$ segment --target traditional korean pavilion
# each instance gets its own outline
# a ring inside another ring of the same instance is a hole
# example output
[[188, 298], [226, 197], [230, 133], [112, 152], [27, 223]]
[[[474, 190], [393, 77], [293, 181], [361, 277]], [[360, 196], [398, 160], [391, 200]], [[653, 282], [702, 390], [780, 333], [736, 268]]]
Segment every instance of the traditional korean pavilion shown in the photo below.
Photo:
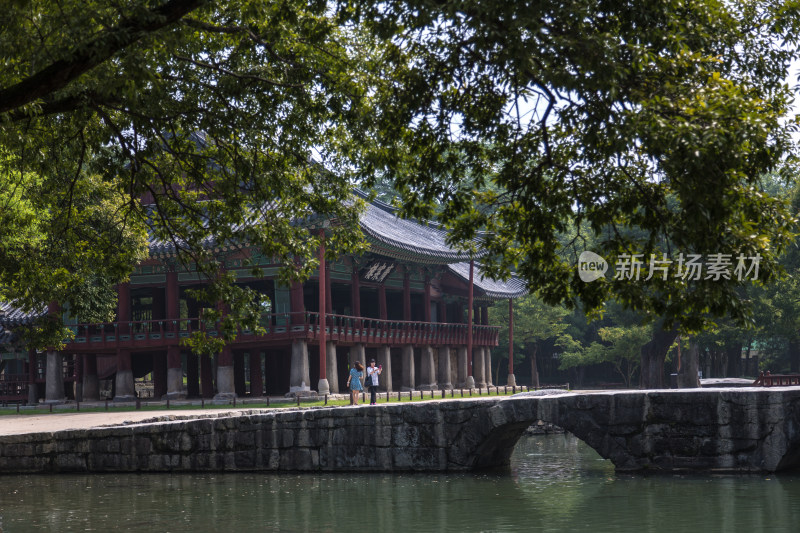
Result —
[[[82, 401], [99, 400], [101, 379], [113, 379], [113, 399], [123, 401], [135, 398], [134, 378], [152, 374], [155, 398], [205, 397], [210, 398], [342, 392], [352, 363], [374, 358], [383, 368], [380, 387], [385, 390], [433, 390], [463, 387], [484, 387], [492, 384], [490, 349], [498, 344], [498, 327], [488, 326], [488, 308], [494, 301], [515, 298], [525, 293], [524, 283], [515, 277], [506, 282], [485, 278], [466, 254], [447, 245], [443, 229], [398, 218], [390, 206], [373, 200], [362, 215], [359, 224], [369, 244], [368, 252], [359, 257], [347, 256], [327, 264], [322, 276], [318, 272], [305, 282], [284, 287], [276, 277], [280, 266], [254, 249], [215, 249], [227, 269], [237, 274], [237, 282], [268, 296], [271, 305], [262, 319], [267, 332], [259, 336], [245, 330], [214, 359], [192, 353], [181, 341], [202, 326], [199, 316], [202, 305], [187, 292], [204, 284], [198, 272], [180, 267], [171, 245], [151, 241], [149, 260], [137, 265], [128, 283], [118, 285], [118, 316], [112, 324], [72, 324], [75, 335], [62, 350], [37, 353], [19, 345], [13, 329], [36, 318], [0, 303], [0, 398], [56, 402], [75, 395]], [[320, 220], [306, 223], [310, 232], [325, 231], [325, 224]], [[264, 276], [255, 279], [246, 258], [260, 266]], [[509, 385], [515, 379], [510, 368]]]

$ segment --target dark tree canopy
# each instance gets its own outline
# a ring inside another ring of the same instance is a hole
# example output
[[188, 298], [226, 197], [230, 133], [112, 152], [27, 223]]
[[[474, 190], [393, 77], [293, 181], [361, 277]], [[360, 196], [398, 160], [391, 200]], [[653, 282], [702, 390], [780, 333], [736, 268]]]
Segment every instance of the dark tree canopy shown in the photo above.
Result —
[[[137, 0], [122, 2], [63, 0], [59, 2], [12, 1], [0, 15], [0, 253], [0, 298], [30, 308], [55, 300], [88, 318], [110, 313], [107, 291], [94, 290], [125, 279], [134, 263], [145, 255], [148, 236], [170, 242], [181, 251], [181, 260], [202, 266], [212, 278], [228, 282], [205, 244], [209, 239], [256, 246], [290, 266], [285, 275], [307, 275], [315, 266], [316, 238], [290, 221], [319, 212], [333, 221], [329, 253], [358, 250], [357, 209], [348, 191], [354, 183], [390, 182], [402, 198], [403, 215], [439, 219], [453, 229], [453, 244], [462, 244], [486, 230], [487, 270], [502, 277], [516, 270], [546, 302], [583, 300], [590, 309], [611, 298], [695, 328], [714, 314], [746, 315], [734, 282], [655, 280], [647, 284], [618, 281], [581, 282], [573, 263], [587, 241], [613, 264], [619, 253], [724, 253], [762, 256], [760, 279], [771, 280], [792, 220], [783, 204], [762, 192], [761, 176], [784, 169], [790, 148], [786, 70], [795, 49], [797, 14], [790, 2], [653, 1], [649, 2], [389, 1], [385, 2]], [[221, 291], [233, 310], [245, 294]]]

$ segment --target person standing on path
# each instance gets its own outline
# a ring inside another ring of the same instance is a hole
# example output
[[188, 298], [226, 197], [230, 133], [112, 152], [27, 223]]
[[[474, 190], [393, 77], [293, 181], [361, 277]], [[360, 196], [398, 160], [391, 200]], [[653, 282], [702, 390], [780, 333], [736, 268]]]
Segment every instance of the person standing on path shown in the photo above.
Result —
[[379, 383], [379, 376], [382, 371], [382, 366], [376, 368], [376, 363], [375, 359], [371, 359], [367, 371], [367, 375], [365, 383], [369, 388], [370, 396], [370, 405], [377, 405], [376, 396]]
[[359, 392], [363, 391], [361, 380], [363, 374], [364, 366], [359, 361], [355, 361], [353, 369], [352, 367], [347, 381], [347, 385], [350, 389], [350, 405], [358, 405], [358, 396]]

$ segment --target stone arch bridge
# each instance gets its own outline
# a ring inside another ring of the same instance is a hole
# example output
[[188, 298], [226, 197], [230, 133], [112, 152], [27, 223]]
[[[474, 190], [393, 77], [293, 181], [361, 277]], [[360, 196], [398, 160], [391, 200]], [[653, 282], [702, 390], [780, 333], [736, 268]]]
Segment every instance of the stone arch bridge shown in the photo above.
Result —
[[619, 471], [659, 471], [770, 472], [790, 468], [800, 462], [800, 389], [702, 389], [687, 391], [632, 391], [539, 395], [528, 393], [509, 397], [384, 404], [373, 406], [243, 411], [239, 414], [182, 419], [174, 414], [146, 422], [119, 426], [0, 437], [0, 473], [49, 472], [273, 471], [461, 471], [507, 465], [516, 441], [530, 424], [540, 419], [563, 427], [613, 462]]

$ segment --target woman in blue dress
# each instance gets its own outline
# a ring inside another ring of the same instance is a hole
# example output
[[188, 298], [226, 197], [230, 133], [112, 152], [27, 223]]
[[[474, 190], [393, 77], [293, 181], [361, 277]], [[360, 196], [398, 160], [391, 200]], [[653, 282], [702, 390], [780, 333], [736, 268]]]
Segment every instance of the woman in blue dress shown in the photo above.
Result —
[[347, 383], [347, 385], [350, 389], [350, 405], [358, 405], [358, 395], [363, 389], [361, 379], [363, 374], [364, 366], [359, 361], [355, 361], [354, 368], [351, 368]]

